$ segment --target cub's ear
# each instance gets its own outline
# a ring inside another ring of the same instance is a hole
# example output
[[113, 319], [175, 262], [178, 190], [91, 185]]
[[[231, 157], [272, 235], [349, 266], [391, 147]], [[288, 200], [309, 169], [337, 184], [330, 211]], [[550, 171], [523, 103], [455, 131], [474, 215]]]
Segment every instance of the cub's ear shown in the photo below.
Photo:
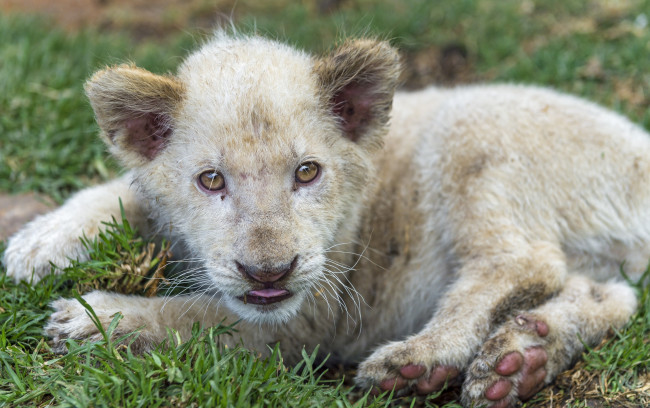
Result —
[[175, 77], [156, 75], [131, 65], [121, 65], [102, 70], [93, 75], [85, 84], [85, 90], [93, 109], [103, 138], [110, 147], [111, 152], [128, 167], [136, 167], [145, 161], [152, 160], [165, 146], [173, 131], [173, 116], [183, 97], [183, 86]]
[[325, 101], [331, 111], [338, 119], [343, 134], [351, 140], [363, 144], [376, 145], [380, 144], [388, 121], [395, 89], [398, 83], [401, 70], [400, 58], [398, 52], [386, 42], [365, 39], [347, 41], [328, 55], [316, 60], [314, 69], [319, 79]]

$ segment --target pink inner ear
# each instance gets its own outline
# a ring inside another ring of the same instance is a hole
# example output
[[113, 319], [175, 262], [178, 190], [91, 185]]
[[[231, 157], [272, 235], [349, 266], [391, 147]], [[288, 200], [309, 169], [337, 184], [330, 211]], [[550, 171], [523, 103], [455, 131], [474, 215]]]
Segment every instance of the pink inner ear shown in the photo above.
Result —
[[125, 124], [128, 145], [142, 155], [151, 160], [160, 152], [167, 142], [167, 138], [171, 133], [171, 129], [165, 116], [159, 114], [147, 113], [132, 119], [127, 120]]
[[363, 129], [371, 118], [371, 108], [373, 100], [368, 88], [356, 83], [352, 83], [342, 88], [332, 99], [333, 107], [333, 113], [341, 118], [342, 128], [350, 140], [356, 141], [359, 137]]

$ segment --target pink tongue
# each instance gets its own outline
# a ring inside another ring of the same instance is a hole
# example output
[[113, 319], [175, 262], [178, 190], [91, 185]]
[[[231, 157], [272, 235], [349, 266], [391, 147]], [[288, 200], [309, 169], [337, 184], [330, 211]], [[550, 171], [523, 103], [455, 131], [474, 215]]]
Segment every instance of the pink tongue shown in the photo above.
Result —
[[270, 289], [255, 290], [251, 291], [246, 295], [252, 296], [256, 296], [266, 298], [271, 298], [285, 295], [289, 293], [287, 290], [280, 289], [276, 289], [268, 288]]

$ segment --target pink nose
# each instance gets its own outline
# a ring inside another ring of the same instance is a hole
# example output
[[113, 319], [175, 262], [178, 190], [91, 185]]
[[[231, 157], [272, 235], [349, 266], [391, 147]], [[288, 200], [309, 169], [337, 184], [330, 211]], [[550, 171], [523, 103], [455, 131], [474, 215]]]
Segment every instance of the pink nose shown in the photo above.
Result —
[[292, 262], [271, 267], [260, 267], [247, 265], [236, 262], [237, 267], [239, 271], [244, 277], [263, 283], [273, 283], [288, 275], [295, 267], [297, 260], [297, 255], [292, 261]]

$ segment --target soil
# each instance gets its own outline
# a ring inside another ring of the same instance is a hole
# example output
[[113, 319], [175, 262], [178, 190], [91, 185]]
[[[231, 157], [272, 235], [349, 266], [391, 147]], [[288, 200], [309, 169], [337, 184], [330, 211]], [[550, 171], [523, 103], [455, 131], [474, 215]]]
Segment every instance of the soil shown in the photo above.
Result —
[[198, 28], [210, 28], [230, 14], [236, 1], [229, 0], [223, 1], [219, 0], [208, 2], [201, 0], [38, 0], [0, 0], [0, 10], [6, 13], [20, 13], [41, 15], [53, 20], [60, 26], [70, 31], [74, 31], [87, 27], [105, 29], [126, 30], [132, 33], [136, 38], [149, 37], [157, 37], [183, 30], [189, 27]]
[[54, 201], [45, 196], [39, 195], [32, 193], [15, 195], [0, 194], [0, 241], [5, 240], [19, 229], [21, 226], [35, 217], [48, 211], [55, 207]]

